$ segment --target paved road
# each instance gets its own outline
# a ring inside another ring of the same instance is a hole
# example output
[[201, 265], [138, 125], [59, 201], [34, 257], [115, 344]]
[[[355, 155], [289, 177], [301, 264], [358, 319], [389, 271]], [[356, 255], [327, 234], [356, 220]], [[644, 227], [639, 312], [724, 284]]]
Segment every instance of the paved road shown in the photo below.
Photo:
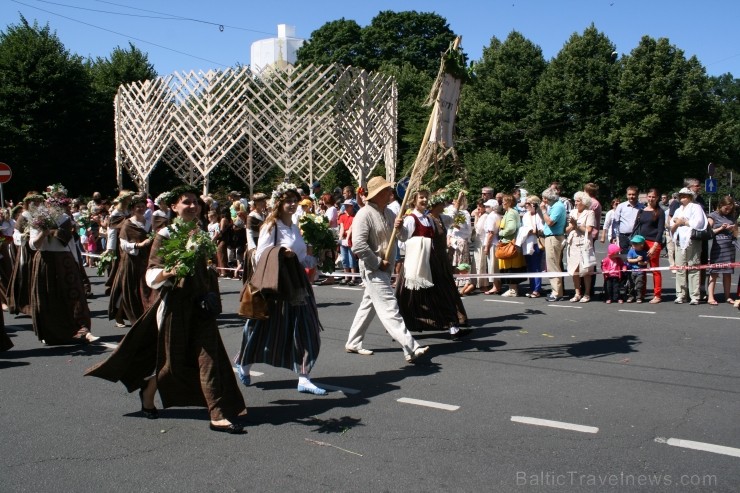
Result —
[[[96, 297], [91, 300], [95, 332], [105, 343], [82, 347], [44, 347], [34, 338], [29, 319], [6, 316], [6, 326], [17, 347], [0, 355], [0, 491], [188, 491], [740, 491], [740, 363], [738, 359], [740, 312], [728, 306], [580, 304], [475, 295], [464, 299], [475, 332], [464, 342], [450, 342], [444, 334], [423, 334], [420, 339], [431, 346], [430, 357], [418, 365], [406, 365], [400, 350], [375, 321], [364, 346], [377, 351], [372, 357], [346, 354], [342, 348], [361, 293], [360, 288], [316, 287], [323, 327], [321, 355], [312, 376], [317, 383], [335, 389], [325, 398], [297, 393], [295, 377], [290, 371], [255, 364], [252, 387], [241, 388], [249, 407], [248, 435], [232, 436], [210, 432], [204, 409], [176, 408], [163, 411], [159, 420], [149, 421], [137, 416], [138, 399], [121, 385], [82, 376], [83, 370], [106, 356], [125, 332], [105, 319], [107, 298], [102, 296], [102, 279], [92, 276]], [[228, 351], [234, 352], [240, 344], [242, 321], [234, 315], [239, 284], [225, 279], [221, 284], [226, 312], [221, 321], [221, 333]]]

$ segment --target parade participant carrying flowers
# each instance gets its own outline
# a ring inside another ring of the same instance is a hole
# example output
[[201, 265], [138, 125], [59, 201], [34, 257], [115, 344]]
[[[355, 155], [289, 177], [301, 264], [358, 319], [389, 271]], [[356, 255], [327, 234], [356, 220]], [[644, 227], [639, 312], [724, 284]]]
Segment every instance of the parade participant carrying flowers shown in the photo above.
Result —
[[66, 214], [62, 208], [68, 201], [64, 187], [59, 184], [47, 187], [47, 199], [45, 203], [30, 207], [29, 236], [29, 245], [35, 252], [32, 263], [30, 299], [34, 331], [39, 340], [49, 345], [66, 344], [73, 342], [93, 342], [99, 339], [90, 332], [91, 316], [87, 303], [80, 265], [79, 251], [73, 239], [73, 224], [70, 216]]
[[[326, 391], [310, 382], [309, 374], [317, 359], [320, 348], [320, 333], [322, 329], [313, 292], [305, 272], [306, 268], [315, 268], [316, 261], [302, 236], [298, 225], [292, 221], [301, 197], [295, 186], [289, 183], [282, 183], [272, 193], [273, 208], [261, 228], [255, 257], [257, 264], [252, 281], [255, 288], [265, 287], [270, 283], [273, 287], [268, 320], [248, 319], [243, 330], [243, 338], [240, 351], [236, 358], [237, 369], [241, 380], [245, 385], [250, 385], [249, 367], [254, 363], [263, 363], [292, 370], [299, 375], [297, 388], [299, 392], [326, 395]], [[265, 284], [257, 284], [258, 279]]]
[[146, 276], [147, 283], [152, 289], [159, 289], [160, 297], [134, 324], [114, 353], [105, 361], [88, 370], [85, 374], [123, 383], [129, 391], [139, 390], [142, 415], [149, 419], [158, 418], [158, 411], [153, 402], [158, 389], [164, 407], [183, 406], [207, 407], [210, 415], [210, 430], [238, 434], [243, 432], [243, 426], [233, 421], [237, 417], [246, 413], [246, 408], [218, 330], [217, 317], [221, 310], [217, 273], [207, 265], [207, 261], [213, 253], [213, 244], [207, 233], [198, 226], [200, 211], [197, 188], [188, 184], [174, 188], [168, 200], [172, 211], [177, 217], [171, 225], [159, 230], [152, 244]]

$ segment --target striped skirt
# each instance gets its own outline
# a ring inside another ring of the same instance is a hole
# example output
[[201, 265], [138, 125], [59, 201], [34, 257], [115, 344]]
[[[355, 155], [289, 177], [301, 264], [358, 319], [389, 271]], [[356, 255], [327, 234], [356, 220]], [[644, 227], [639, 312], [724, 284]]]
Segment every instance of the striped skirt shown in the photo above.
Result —
[[276, 367], [289, 369], [299, 374], [309, 374], [314, 365], [320, 350], [320, 333], [322, 327], [318, 318], [318, 311], [313, 293], [309, 291], [304, 304], [294, 305], [282, 300], [271, 302], [270, 315], [267, 320], [258, 320], [248, 319], [244, 327], [241, 348], [236, 360], [237, 364], [244, 365], [256, 363], [263, 363]]

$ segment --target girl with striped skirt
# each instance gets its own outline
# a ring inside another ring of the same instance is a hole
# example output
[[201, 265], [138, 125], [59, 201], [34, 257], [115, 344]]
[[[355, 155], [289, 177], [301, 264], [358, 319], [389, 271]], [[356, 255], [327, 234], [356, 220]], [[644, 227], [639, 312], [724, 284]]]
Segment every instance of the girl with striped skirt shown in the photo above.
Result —
[[[315, 363], [319, 353], [321, 327], [314, 295], [303, 268], [315, 267], [316, 261], [309, 253], [298, 226], [292, 219], [301, 198], [293, 184], [282, 184], [272, 194], [273, 210], [262, 225], [255, 254], [255, 260], [259, 266], [261, 257], [274, 247], [279, 247], [282, 259], [268, 268], [279, 269], [280, 294], [270, 301], [269, 318], [265, 320], [248, 319], [243, 330], [243, 338], [240, 351], [235, 360], [240, 379], [246, 385], [250, 385], [249, 367], [254, 363], [263, 363], [292, 370], [299, 375], [297, 391], [319, 395], [327, 395], [326, 390], [318, 387], [310, 381], [309, 374]], [[291, 279], [289, 287], [283, 285], [286, 279]]]

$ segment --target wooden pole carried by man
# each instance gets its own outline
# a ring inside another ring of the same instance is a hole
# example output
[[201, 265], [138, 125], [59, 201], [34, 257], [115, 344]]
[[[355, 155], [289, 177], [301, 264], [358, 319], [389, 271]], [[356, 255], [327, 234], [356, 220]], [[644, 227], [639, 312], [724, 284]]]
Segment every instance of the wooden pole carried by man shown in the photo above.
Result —
[[[416, 158], [410, 174], [409, 183], [401, 204], [401, 214], [406, 208], [408, 199], [420, 186], [424, 177], [438, 157], [440, 153], [445, 153], [454, 147], [453, 133], [461, 87], [465, 77], [466, 69], [463, 55], [460, 46], [462, 37], [458, 36], [442, 56], [440, 68], [427, 100], [426, 104], [433, 107], [429, 121]], [[390, 254], [391, 246], [395, 239], [395, 230], [394, 230], [385, 254], [386, 260]]]

